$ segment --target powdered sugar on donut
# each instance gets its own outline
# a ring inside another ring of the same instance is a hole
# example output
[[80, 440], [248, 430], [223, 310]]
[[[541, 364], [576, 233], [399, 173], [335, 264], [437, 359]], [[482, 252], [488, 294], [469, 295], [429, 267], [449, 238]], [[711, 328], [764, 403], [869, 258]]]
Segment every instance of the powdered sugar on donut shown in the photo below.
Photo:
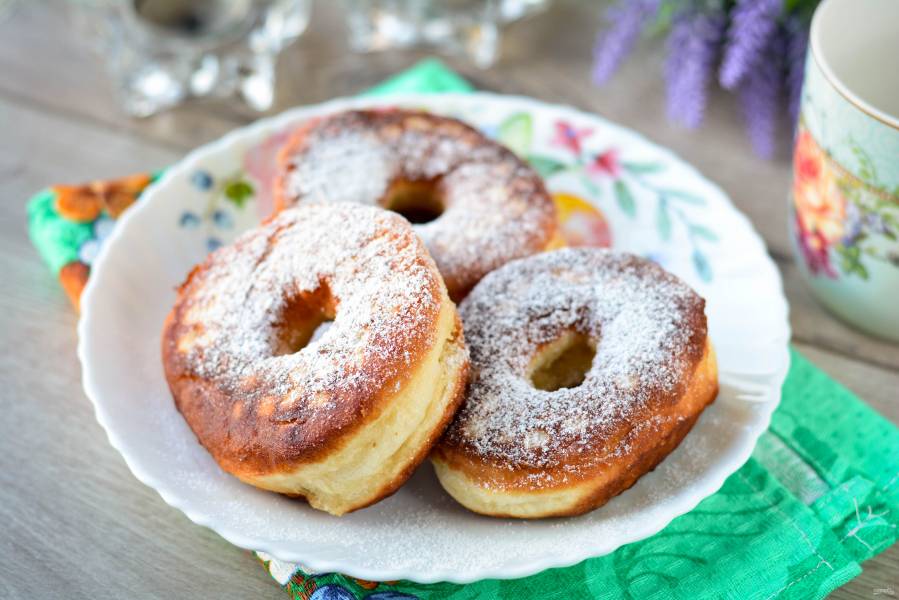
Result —
[[[241, 236], [234, 244], [216, 251], [199, 267], [184, 286], [175, 312], [183, 375], [201, 378], [237, 402], [255, 400], [245, 408], [283, 421], [305, 419], [312, 407], [320, 420], [347, 398], [376, 395], [388, 385], [394, 385], [413, 367], [417, 352], [428, 346], [441, 305], [441, 285], [436, 269], [406, 221], [381, 209], [350, 204], [330, 205], [311, 204], [284, 211], [266, 224]], [[274, 349], [287, 305], [299, 297], [336, 304], [336, 319], [324, 334], [297, 352], [276, 356]]]
[[555, 208], [538, 175], [511, 152], [460, 121], [423, 113], [394, 110], [390, 111], [351, 111], [333, 115], [303, 128], [282, 154], [282, 172], [279, 183], [280, 203], [288, 205], [304, 201], [347, 202], [383, 205], [396, 182], [416, 182], [430, 185], [445, 205], [443, 213], [431, 223], [414, 226], [433, 256], [454, 298], [461, 298], [483, 275], [508, 261], [545, 249], [555, 232]]
[[[688, 370], [702, 354], [706, 336], [704, 301], [684, 283], [654, 264], [634, 256], [600, 249], [564, 249], [515, 261], [486, 276], [459, 307], [471, 356], [471, 378], [466, 401], [447, 433], [447, 441], [508, 468], [544, 468], [567, 463], [570, 456], [595, 454], [613, 435], [653, 425], [629, 420], [643, 413], [647, 402], [673, 402], [682, 392]], [[584, 334], [596, 342], [596, 354], [581, 386], [550, 391], [535, 389], [528, 377], [529, 364], [541, 346], [555, 340], [567, 330]], [[617, 447], [607, 448], [610, 453], [626, 452], [627, 435]]]

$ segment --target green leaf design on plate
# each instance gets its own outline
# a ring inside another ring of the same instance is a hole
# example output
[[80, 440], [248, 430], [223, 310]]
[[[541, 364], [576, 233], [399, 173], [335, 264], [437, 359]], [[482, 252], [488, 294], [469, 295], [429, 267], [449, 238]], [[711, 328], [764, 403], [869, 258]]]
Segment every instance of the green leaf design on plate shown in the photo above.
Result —
[[654, 162], [636, 162], [626, 161], [621, 163], [621, 166], [628, 171], [635, 174], [647, 174], [656, 173], [662, 171], [665, 167], [662, 163]]
[[660, 191], [670, 198], [699, 206], [705, 205], [705, 201], [702, 197], [686, 192], [675, 190], [666, 189]]
[[709, 261], [699, 248], [701, 242], [715, 243], [719, 240], [718, 235], [709, 227], [691, 222], [690, 210], [684, 205], [705, 206], [705, 200], [702, 196], [676, 189], [661, 188], [645, 180], [642, 173], [624, 167], [627, 172], [626, 180], [620, 179], [614, 182], [613, 188], [619, 205], [624, 212], [632, 217], [636, 216], [637, 206], [626, 181], [656, 196], [655, 219], [655, 226], [661, 241], [671, 242], [675, 225], [686, 229], [688, 236], [687, 241], [692, 252], [692, 261], [697, 272], [703, 281], [712, 281], [712, 271]]
[[526, 113], [516, 113], [506, 118], [500, 125], [498, 137], [500, 142], [506, 145], [514, 152], [520, 156], [527, 156], [530, 150], [533, 136], [533, 123], [530, 114]]
[[531, 155], [527, 156], [527, 160], [530, 164], [543, 178], [547, 178], [556, 173], [566, 168], [566, 164], [551, 158], [545, 156], [535, 155]]
[[697, 249], [694, 249], [692, 256], [694, 267], [701, 279], [705, 282], [711, 281], [712, 277], [711, 267], [705, 255]]
[[616, 180], [613, 187], [617, 202], [622, 211], [630, 217], [636, 217], [636, 204], [630, 189], [624, 181], [619, 179], [620, 180]]
[[671, 237], [672, 223], [666, 199], [663, 196], [657, 204], [656, 227], [659, 235], [663, 241], [669, 241]]
[[709, 241], [716, 241], [719, 239], [717, 234], [716, 234], [710, 229], [702, 225], [696, 224], [690, 224], [689, 229], [691, 234]]
[[250, 183], [242, 179], [230, 181], [225, 185], [223, 192], [227, 200], [231, 202], [238, 208], [242, 208], [248, 199], [254, 195], [254, 188]]
[[581, 182], [587, 190], [592, 199], [598, 199], [602, 194], [602, 190], [587, 176], [582, 174], [580, 178]]

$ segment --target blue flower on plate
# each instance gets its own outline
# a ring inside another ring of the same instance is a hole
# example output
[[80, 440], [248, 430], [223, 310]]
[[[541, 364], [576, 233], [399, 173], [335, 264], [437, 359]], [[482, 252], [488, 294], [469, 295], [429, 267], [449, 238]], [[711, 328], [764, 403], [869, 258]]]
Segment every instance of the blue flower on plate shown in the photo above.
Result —
[[232, 229], [234, 224], [233, 219], [229, 213], [220, 209], [216, 209], [212, 215], [212, 219], [215, 225], [220, 228], [225, 229]]
[[208, 252], [214, 251], [222, 246], [223, 242], [219, 239], [215, 237], [209, 237], [206, 242]]
[[190, 211], [184, 211], [179, 219], [179, 224], [182, 228], [191, 229], [195, 228], [200, 225], [201, 219], [197, 214]]
[[344, 587], [336, 584], [329, 584], [316, 589], [310, 597], [309, 600], [357, 600], [355, 595]]
[[204, 170], [196, 170], [191, 176], [191, 181], [194, 186], [203, 191], [207, 191], [212, 188], [213, 183], [213, 179], [209, 172]]

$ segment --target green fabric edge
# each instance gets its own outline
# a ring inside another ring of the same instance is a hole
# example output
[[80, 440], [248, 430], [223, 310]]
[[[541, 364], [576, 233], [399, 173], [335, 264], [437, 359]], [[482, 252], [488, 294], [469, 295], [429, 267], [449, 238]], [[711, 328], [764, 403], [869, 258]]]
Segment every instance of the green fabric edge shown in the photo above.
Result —
[[[29, 237], [39, 255], [54, 275], [58, 276], [61, 269], [67, 264], [79, 260], [79, 250], [82, 244], [94, 237], [94, 224], [100, 218], [107, 218], [105, 213], [93, 221], [80, 223], [69, 220], [61, 216], [55, 208], [55, 193], [52, 188], [45, 188], [32, 196], [27, 202], [27, 228]], [[164, 170], [150, 171], [150, 184], [154, 183], [161, 175]]]
[[408, 69], [397, 74], [361, 93], [360, 96], [379, 96], [403, 93], [430, 93], [463, 92], [473, 91], [474, 87], [466, 80], [450, 69], [440, 59], [430, 57], [420, 61]]
[[36, 194], [28, 203], [27, 212], [29, 237], [42, 258], [54, 275], [58, 275], [63, 266], [78, 259], [78, 251], [81, 245], [93, 236], [93, 223], [77, 223], [61, 217], [54, 207], [55, 193], [49, 188]]

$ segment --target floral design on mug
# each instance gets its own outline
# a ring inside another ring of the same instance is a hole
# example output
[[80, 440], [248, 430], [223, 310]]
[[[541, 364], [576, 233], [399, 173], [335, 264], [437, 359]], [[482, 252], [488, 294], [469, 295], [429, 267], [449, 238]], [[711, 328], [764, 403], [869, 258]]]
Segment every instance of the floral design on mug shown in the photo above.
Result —
[[836, 185], [833, 171], [830, 166], [825, 153], [806, 129], [799, 129], [794, 154], [794, 175], [793, 192], [795, 215], [795, 232], [800, 250], [810, 271], [814, 274], [837, 278], [837, 273], [830, 262], [829, 248], [839, 240], [842, 234], [845, 200]]
[[[866, 263], [872, 260], [886, 261], [899, 267], [899, 255], [882, 247], [881, 241], [895, 241], [899, 232], [899, 205], [892, 196], [877, 186], [877, 175], [873, 168], [866, 168], [856, 177], [831, 158], [801, 122], [798, 132], [794, 152], [793, 211], [794, 233], [800, 253], [811, 275], [838, 279], [840, 274], [868, 279], [870, 275]], [[872, 164], [863, 148], [849, 139], [853, 151], [861, 165]]]

